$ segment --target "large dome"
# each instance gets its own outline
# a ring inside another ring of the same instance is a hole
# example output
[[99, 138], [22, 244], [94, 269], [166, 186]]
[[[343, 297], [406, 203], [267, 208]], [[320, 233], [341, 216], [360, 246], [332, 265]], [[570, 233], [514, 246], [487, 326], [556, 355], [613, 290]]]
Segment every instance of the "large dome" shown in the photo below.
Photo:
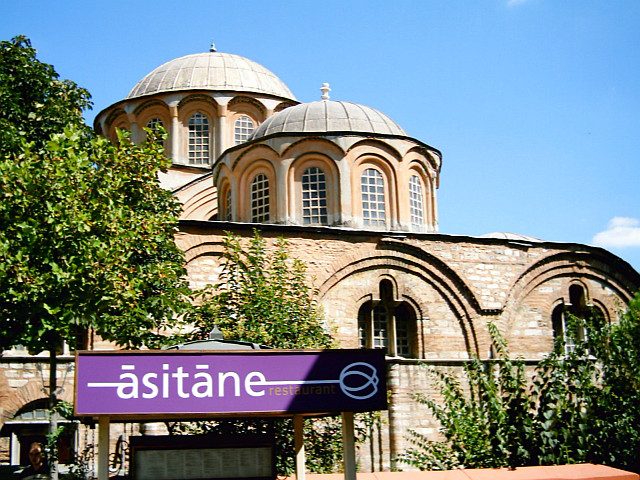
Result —
[[267, 94], [288, 99], [295, 100], [294, 96], [285, 84], [273, 73], [261, 65], [249, 59], [233, 54], [217, 52], [207, 52], [184, 56], [170, 61], [155, 69], [136, 84], [127, 97], [129, 99], [157, 93], [190, 90], [210, 90], [244, 92]]
[[375, 109], [355, 103], [339, 101], [321, 100], [289, 107], [265, 120], [253, 133], [249, 140], [279, 133], [316, 133], [345, 132], [407, 136], [406, 132], [388, 116]]

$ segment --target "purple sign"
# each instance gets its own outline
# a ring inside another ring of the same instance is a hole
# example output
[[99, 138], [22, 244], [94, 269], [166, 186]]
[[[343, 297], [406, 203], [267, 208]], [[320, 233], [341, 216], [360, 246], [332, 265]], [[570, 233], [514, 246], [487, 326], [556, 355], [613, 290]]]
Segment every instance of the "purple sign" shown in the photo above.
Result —
[[262, 350], [242, 352], [196, 352], [192, 351], [78, 352], [76, 359], [76, 390], [75, 413], [79, 416], [107, 415], [114, 416], [177, 415], [207, 416], [255, 413], [318, 413], [348, 411], [360, 412], [386, 409], [386, 367], [383, 350], [327, 350], [318, 352]]

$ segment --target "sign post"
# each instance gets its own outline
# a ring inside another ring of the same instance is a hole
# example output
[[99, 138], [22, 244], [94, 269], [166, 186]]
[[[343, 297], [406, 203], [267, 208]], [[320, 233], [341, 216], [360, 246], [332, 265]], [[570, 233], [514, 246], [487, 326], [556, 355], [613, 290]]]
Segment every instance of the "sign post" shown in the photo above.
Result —
[[180, 420], [193, 420], [225, 417], [270, 416], [294, 416], [298, 480], [304, 480], [304, 449], [302, 439], [303, 416], [342, 413], [345, 450], [345, 479], [355, 480], [355, 450], [353, 434], [353, 413], [387, 409], [385, 356], [383, 350], [334, 350], [318, 351], [261, 350], [229, 351], [96, 351], [76, 352], [75, 416], [98, 418], [100, 427], [100, 480], [104, 478], [108, 465], [108, 452], [102, 452], [102, 445], [108, 445], [109, 421]]

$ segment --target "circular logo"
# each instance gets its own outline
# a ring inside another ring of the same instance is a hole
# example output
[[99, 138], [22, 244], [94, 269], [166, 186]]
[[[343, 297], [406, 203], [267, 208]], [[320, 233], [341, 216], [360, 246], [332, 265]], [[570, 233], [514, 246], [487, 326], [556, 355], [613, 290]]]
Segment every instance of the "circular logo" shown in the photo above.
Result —
[[362, 400], [370, 398], [378, 392], [378, 387], [379, 379], [377, 375], [377, 370], [370, 364], [362, 362], [355, 362], [348, 365], [341, 371], [339, 381], [340, 387], [344, 394], [350, 397], [358, 400]]

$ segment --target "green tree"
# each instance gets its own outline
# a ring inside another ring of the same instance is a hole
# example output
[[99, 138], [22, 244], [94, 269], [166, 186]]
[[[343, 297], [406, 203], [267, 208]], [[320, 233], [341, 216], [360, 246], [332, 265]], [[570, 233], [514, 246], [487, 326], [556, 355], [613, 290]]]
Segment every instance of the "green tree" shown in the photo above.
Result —
[[[574, 334], [575, 349], [567, 354], [562, 338], [558, 338], [553, 352], [535, 367], [533, 381], [529, 380], [524, 363], [510, 358], [506, 346], [494, 325], [490, 325], [490, 331], [499, 357], [494, 361], [471, 360], [466, 366], [460, 380], [454, 373], [431, 370], [441, 395], [441, 402], [423, 395], [415, 395], [417, 401], [427, 406], [441, 425], [443, 441], [435, 441], [414, 431], [409, 434], [412, 446], [400, 456], [400, 460], [422, 469], [510, 467], [591, 462], [637, 471], [640, 448], [640, 414], [637, 407], [640, 403], [640, 295], [639, 293], [617, 323], [606, 323], [596, 316], [588, 319], [572, 318], [568, 330]], [[588, 338], [578, 342], [576, 333], [579, 326], [588, 331]]]
[[36, 150], [44, 147], [53, 133], [61, 133], [64, 128], [71, 125], [88, 131], [81, 113], [91, 106], [89, 93], [69, 80], [60, 80], [53, 67], [36, 59], [36, 51], [32, 46], [30, 40], [23, 36], [17, 36], [11, 40], [0, 42], [0, 151], [2, 155], [17, 154], [22, 150], [22, 139], [33, 143]]
[[222, 269], [218, 283], [203, 290], [200, 295], [200, 305], [191, 317], [192, 323], [198, 327], [193, 338], [205, 338], [215, 325], [221, 330], [227, 339], [247, 341], [265, 345], [275, 348], [327, 348], [333, 345], [332, 337], [323, 324], [322, 313], [314, 297], [314, 291], [308, 284], [305, 265], [299, 260], [290, 257], [285, 239], [277, 239], [270, 250], [265, 241], [256, 230], [246, 249], [239, 237], [228, 234], [224, 239], [224, 247]]
[[[168, 163], [158, 143], [151, 141], [138, 148], [123, 135], [117, 147], [102, 138], [91, 138], [74, 128], [66, 128], [39, 149], [34, 142], [22, 142], [20, 154], [4, 154], [0, 159], [0, 350], [21, 344], [33, 352], [48, 350], [50, 361], [50, 411], [56, 404], [56, 356], [65, 341], [72, 346], [90, 330], [104, 339], [124, 347], [155, 346], [163, 342], [162, 331], [173, 326], [176, 318], [187, 306], [182, 254], [173, 242], [179, 206], [169, 192], [159, 186], [156, 173], [166, 169]], [[55, 437], [56, 415], [51, 413], [51, 438]], [[54, 458], [51, 475], [56, 476]]]
[[38, 152], [33, 150], [33, 144], [23, 144], [23, 152], [16, 156], [4, 156], [0, 163], [0, 348], [21, 344], [36, 352], [44, 350], [58, 351], [64, 340], [74, 346], [79, 333], [91, 328], [104, 339], [129, 348], [160, 344], [164, 338], [159, 332], [173, 325], [176, 312], [184, 308], [185, 292], [183, 258], [174, 241], [179, 206], [170, 193], [159, 186], [157, 174], [168, 166], [160, 145], [151, 141], [141, 146], [134, 145], [123, 135], [116, 147], [103, 138], [84, 139], [76, 130], [67, 129], [55, 136]]
[[[300, 260], [292, 258], [286, 241], [278, 238], [270, 248], [265, 240], [256, 230], [249, 242], [243, 242], [239, 237], [228, 234], [224, 240], [222, 269], [218, 283], [203, 290], [197, 307], [189, 318], [191, 323], [197, 326], [192, 339], [205, 339], [215, 325], [222, 331], [226, 339], [248, 341], [276, 348], [330, 348], [335, 345], [330, 333], [323, 324], [322, 313], [315, 300], [313, 288], [309, 286], [305, 266]], [[290, 419], [278, 420], [262, 420], [203, 422], [196, 424], [182, 424], [173, 426], [174, 433], [204, 433], [224, 435], [249, 431], [271, 433], [275, 438], [278, 475], [291, 474], [294, 469], [293, 425]], [[342, 461], [341, 423], [338, 417], [326, 418], [305, 421], [304, 435], [306, 439], [307, 467], [314, 472], [336, 472]], [[363, 426], [356, 432], [359, 438], [365, 435]]]

